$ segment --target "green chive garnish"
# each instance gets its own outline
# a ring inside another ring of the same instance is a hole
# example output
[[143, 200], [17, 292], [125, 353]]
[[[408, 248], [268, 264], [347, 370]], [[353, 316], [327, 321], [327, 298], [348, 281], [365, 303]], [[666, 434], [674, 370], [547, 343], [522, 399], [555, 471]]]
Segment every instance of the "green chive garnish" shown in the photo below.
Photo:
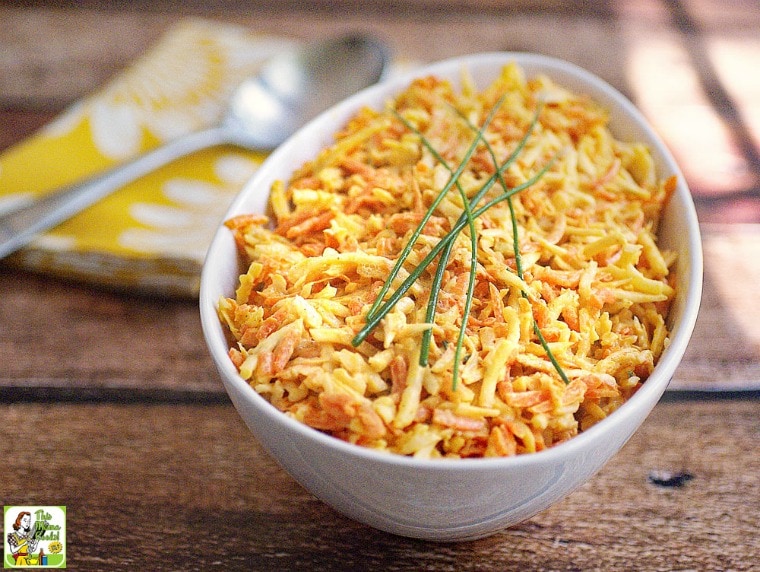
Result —
[[[427, 366], [434, 322], [440, 287], [454, 242], [466, 224], [469, 228], [471, 253], [468, 286], [460, 331], [458, 336], [453, 367], [452, 390], [456, 392], [466, 329], [474, 296], [475, 279], [477, 267], [477, 234], [473, 220], [504, 200], [508, 201], [513, 229], [513, 239], [518, 277], [523, 277], [518, 240], [516, 215], [511, 200], [513, 196], [535, 184], [551, 167], [556, 159], [556, 155], [531, 178], [514, 188], [509, 188], [503, 178], [503, 172], [511, 166], [527, 143], [537, 123], [541, 110], [539, 106], [528, 128], [515, 149], [499, 167], [492, 148], [483, 135], [505, 98], [506, 94], [493, 106], [481, 127], [477, 128], [460, 114], [476, 135], [456, 170], [452, 170], [421, 132], [394, 110], [398, 119], [417, 136], [434, 157], [451, 175], [446, 184], [433, 201], [402, 251], [367, 315], [365, 324], [352, 341], [354, 346], [361, 344], [386, 315], [412, 286], [440, 253], [440, 258], [433, 280], [425, 318], [430, 327], [423, 333], [420, 356], [420, 365]], [[464, 211], [452, 228], [432, 249], [390, 296], [384, 301], [393, 283], [428, 221], [447, 193], [455, 184], [464, 204]], [[484, 183], [472, 199], [468, 200], [459, 180], [474, 152], [481, 141], [485, 144], [497, 171]], [[568, 384], [568, 379], [551, 351], [534, 319], [534, 331], [555, 368], [564, 382]], [[473, 210], [497, 180], [504, 191], [477, 209]], [[528, 297], [523, 290], [522, 295]]]
[[[513, 232], [513, 247], [515, 255], [515, 264], [518, 277], [522, 280], [524, 276], [521, 253], [519, 246], [519, 238], [517, 230], [517, 223], [516, 214], [511, 195], [508, 201], [508, 205]], [[541, 345], [558, 374], [565, 384], [569, 384], [569, 380], [561, 366], [548, 345], [534, 317], [533, 322], [533, 329]], [[497, 164], [497, 160], [490, 144], [485, 139], [483, 140], [495, 166]], [[498, 181], [506, 193], [508, 189], [501, 172], [498, 172]], [[460, 114], [460, 116], [468, 125], [473, 130], [477, 129], [465, 116]], [[535, 122], [540, 114], [542, 105], [539, 105], [533, 122]], [[525, 291], [521, 291], [521, 295], [525, 298], [529, 297]]]

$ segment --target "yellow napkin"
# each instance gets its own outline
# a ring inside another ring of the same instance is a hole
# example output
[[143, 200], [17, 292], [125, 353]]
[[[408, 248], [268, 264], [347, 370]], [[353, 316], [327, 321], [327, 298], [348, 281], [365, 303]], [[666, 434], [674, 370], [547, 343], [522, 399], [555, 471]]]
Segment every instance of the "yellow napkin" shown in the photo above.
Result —
[[[77, 103], [36, 134], [0, 154], [0, 214], [39, 196], [118, 164], [169, 139], [214, 124], [222, 114], [227, 96], [245, 76], [253, 74], [272, 54], [292, 46], [289, 40], [255, 34], [238, 26], [190, 18], [172, 27], [145, 55], [101, 89]], [[197, 296], [200, 269], [210, 240], [228, 205], [265, 156], [226, 146], [195, 153], [119, 189], [116, 193], [45, 234], [9, 259], [12, 264], [37, 271], [125, 290], [170, 296]]]

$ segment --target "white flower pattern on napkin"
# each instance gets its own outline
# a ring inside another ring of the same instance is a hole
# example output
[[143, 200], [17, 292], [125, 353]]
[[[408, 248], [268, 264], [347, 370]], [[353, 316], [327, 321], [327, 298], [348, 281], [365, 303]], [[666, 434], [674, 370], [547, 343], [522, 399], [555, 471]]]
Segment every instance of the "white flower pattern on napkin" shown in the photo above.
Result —
[[180, 28], [171, 36], [158, 43], [146, 58], [139, 60], [103, 89], [99, 95], [86, 103], [71, 107], [67, 120], [58, 122], [58, 129], [72, 128], [83, 117], [88, 117], [94, 144], [103, 155], [117, 161], [125, 160], [144, 151], [144, 139], [146, 132], [159, 141], [166, 141], [206, 127], [219, 120], [224, 110], [225, 101], [243, 78], [256, 72], [264, 60], [294, 45], [287, 40], [274, 38], [261, 38], [251, 50], [251, 37], [238, 28], [229, 27], [227, 36], [197, 39], [197, 27]]
[[146, 252], [180, 251], [201, 262], [212, 237], [233, 197], [239, 192], [244, 184], [253, 174], [258, 166], [256, 162], [237, 154], [226, 154], [219, 157], [213, 165], [219, 184], [186, 178], [169, 179], [161, 188], [163, 196], [171, 201], [172, 205], [140, 202], [131, 205], [129, 215], [144, 227], [131, 227], [120, 235], [118, 241], [124, 247]]
[[[241, 26], [191, 17], [183, 19], [171, 28], [136, 61], [100, 89], [72, 105], [28, 139], [0, 153], [0, 213], [14, 210], [35, 198], [115, 166], [166, 141], [209, 126], [221, 117], [229, 95], [243, 79], [257, 72], [264, 61], [298, 43], [287, 38], [255, 33]], [[197, 295], [199, 274], [205, 251], [228, 206], [266, 154], [220, 147], [172, 163], [138, 179], [38, 238], [29, 247], [18, 252], [14, 262], [22, 267], [126, 290], [134, 289], [164, 295]]]

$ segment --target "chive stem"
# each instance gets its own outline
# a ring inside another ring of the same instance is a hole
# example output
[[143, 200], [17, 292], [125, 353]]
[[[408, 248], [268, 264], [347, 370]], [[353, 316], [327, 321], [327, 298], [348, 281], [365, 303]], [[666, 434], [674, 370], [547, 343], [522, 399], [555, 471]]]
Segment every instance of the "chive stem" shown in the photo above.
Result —
[[[513, 247], [515, 258], [515, 264], [518, 277], [522, 280], [524, 275], [521, 252], [520, 253], [517, 219], [512, 197], [507, 200], [510, 213], [510, 218], [513, 230]], [[562, 380], [566, 385], [570, 383], [566, 374], [551, 350], [542, 333], [534, 317], [533, 318], [533, 326], [534, 332], [538, 339], [547, 356]], [[497, 160], [490, 144], [484, 140], [487, 149], [495, 165], [497, 164]], [[502, 187], [506, 192], [508, 188], [500, 172], [497, 176]], [[467, 118], [462, 115], [462, 119], [469, 125], [472, 130], [476, 129]], [[521, 289], [521, 295], [525, 298], [529, 297], [525, 291]], [[541, 108], [537, 110], [536, 118], [537, 118]]]
[[[356, 335], [352, 343], [357, 346], [364, 340], [416, 281], [439, 253], [440, 257], [431, 287], [424, 321], [432, 326], [423, 332], [420, 355], [420, 366], [427, 366], [435, 316], [441, 284], [455, 240], [466, 224], [470, 227], [471, 254], [467, 293], [455, 352], [452, 379], [452, 390], [456, 391], [465, 335], [473, 300], [477, 265], [477, 235], [473, 220], [501, 201], [507, 200], [513, 229], [513, 242], [517, 274], [522, 280], [523, 272], [518, 236], [516, 215], [512, 199], [514, 195], [534, 184], [550, 169], [557, 157], [558, 152], [535, 176], [510, 190], [502, 175], [514, 162], [527, 143], [538, 122], [542, 105], [538, 107], [529, 127], [509, 157], [499, 166], [493, 149], [483, 135], [503, 102], [505, 93], [490, 111], [482, 127], [477, 128], [463, 115], [457, 111], [470, 128], [476, 132], [476, 136], [457, 169], [453, 171], [422, 133], [394, 110], [395, 115], [407, 128], [418, 135], [425, 146], [442, 166], [448, 170], [451, 176], [428, 209], [399, 257], [367, 315], [365, 327]], [[383, 304], [383, 300], [431, 216], [453, 185], [459, 190], [463, 203], [464, 211], [450, 231], [435, 245], [431, 251]], [[468, 200], [459, 179], [481, 139], [485, 145], [497, 170], [481, 187], [472, 200]], [[533, 329], [548, 357], [564, 383], [568, 384], [569, 380], [548, 345], [534, 317]], [[504, 192], [473, 212], [472, 207], [477, 205], [497, 180]], [[527, 293], [521, 290], [521, 295], [527, 298]]]
[[[363, 342], [372, 330], [374, 330], [382, 319], [411, 287], [435, 258], [461, 231], [467, 223], [467, 218], [463, 214], [457, 221], [454, 226], [433, 248], [401, 284], [367, 321], [365, 325], [352, 340], [352, 344], [356, 346]], [[535, 184], [549, 169], [554, 164], [555, 156], [534, 176], [517, 186], [512, 188], [507, 192], [495, 197], [483, 206], [472, 212], [473, 219], [478, 217], [497, 204]]]
[[430, 295], [424, 321], [432, 326], [424, 331], [422, 337], [420, 353], [420, 365], [424, 367], [428, 365], [429, 352], [432, 336], [432, 329], [442, 281], [447, 265], [448, 259], [455, 241], [450, 241], [443, 251], [431, 285]]
[[[454, 244], [452, 239], [442, 253], [439, 263], [431, 288], [425, 319], [431, 326], [423, 332], [419, 364], [424, 367], [428, 365], [429, 351], [432, 338], [432, 330], [442, 279], [448, 264], [449, 257]], [[471, 205], [460, 182], [457, 178], [456, 185], [461, 197], [470, 229], [471, 245], [471, 264], [467, 295], [462, 320], [463, 328], [466, 327], [471, 307], [475, 281], [474, 279], [477, 266], [477, 237], [471, 210]], [[453, 175], [453, 171], [445, 160], [432, 145], [428, 139], [404, 118], [396, 112], [397, 117], [404, 123], [406, 127], [418, 135], [424, 145], [431, 153], [437, 161]], [[504, 101], [507, 94], [503, 94], [491, 110], [482, 128], [472, 128], [477, 131], [476, 140], [482, 139], [488, 145], [483, 136], [484, 130]], [[461, 354], [462, 341], [456, 347], [453, 381], [454, 391], [456, 387], [458, 368], [458, 359]], [[462, 337], [460, 328], [460, 340]]]
[[[397, 260], [389, 276], [384, 283], [376, 299], [368, 313], [367, 318], [370, 319], [374, 316], [400, 270], [418, 239], [431, 216], [450, 189], [458, 180], [461, 175], [464, 171], [478, 144], [480, 138], [476, 137], [466, 152], [458, 167], [441, 190], [429, 207], [410, 238], [407, 242], [401, 254]], [[496, 105], [486, 120], [481, 130], [485, 130], [495, 115]], [[500, 100], [502, 102], [506, 94]], [[400, 117], [398, 113], [395, 114]]]

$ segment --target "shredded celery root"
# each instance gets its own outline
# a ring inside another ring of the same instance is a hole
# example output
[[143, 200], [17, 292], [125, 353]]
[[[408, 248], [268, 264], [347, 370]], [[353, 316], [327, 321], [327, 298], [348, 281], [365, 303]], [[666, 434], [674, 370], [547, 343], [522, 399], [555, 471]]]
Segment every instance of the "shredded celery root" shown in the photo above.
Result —
[[420, 78], [380, 110], [363, 109], [334, 137], [336, 142], [271, 189], [271, 218], [249, 214], [227, 221], [247, 266], [234, 297], [219, 300], [219, 314], [235, 342], [229, 353], [241, 376], [281, 411], [310, 426], [353, 443], [399, 454], [430, 458], [504, 456], [534, 452], [566, 441], [613, 412], [646, 381], [669, 339], [665, 320], [673, 295], [674, 254], [658, 248], [655, 235], [661, 210], [675, 187], [674, 179], [658, 179], [650, 153], [642, 144], [617, 141], [607, 127], [607, 111], [583, 95], [572, 93], [543, 76], [528, 79], [513, 63], [480, 92], [466, 78], [460, 91], [436, 77]]

